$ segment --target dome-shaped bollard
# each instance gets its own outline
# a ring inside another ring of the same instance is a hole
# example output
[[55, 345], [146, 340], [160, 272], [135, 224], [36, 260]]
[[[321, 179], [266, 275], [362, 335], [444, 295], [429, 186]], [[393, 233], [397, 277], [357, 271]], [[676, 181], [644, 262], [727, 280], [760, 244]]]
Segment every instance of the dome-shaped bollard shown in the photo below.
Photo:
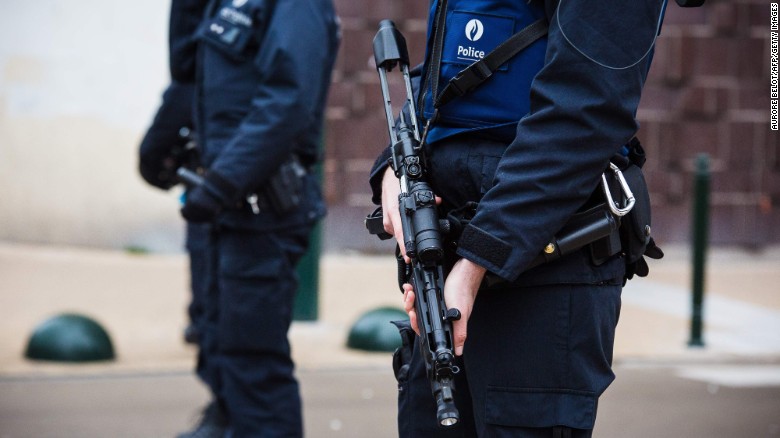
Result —
[[95, 321], [85, 316], [76, 314], [61, 314], [46, 320], [36, 327], [28, 342], [25, 354], [28, 359], [67, 362], [83, 362], [111, 360], [115, 358], [114, 349], [108, 333]]
[[382, 307], [370, 311], [363, 314], [353, 325], [348, 336], [347, 347], [354, 349], [373, 351], [380, 351], [391, 352], [401, 346], [401, 338], [397, 328], [389, 321], [402, 320], [408, 320], [408, 315], [403, 310], [390, 307]]

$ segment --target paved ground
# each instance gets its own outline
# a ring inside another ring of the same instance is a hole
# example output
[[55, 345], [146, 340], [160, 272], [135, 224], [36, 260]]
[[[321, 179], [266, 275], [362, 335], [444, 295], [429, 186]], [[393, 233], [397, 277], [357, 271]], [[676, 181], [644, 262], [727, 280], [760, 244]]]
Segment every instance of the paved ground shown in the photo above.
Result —
[[[121, 375], [62, 376], [33, 379], [4, 377], [0, 381], [0, 438], [171, 437], [195, 420], [195, 407], [206, 401], [206, 393], [188, 372], [171, 373], [141, 373]], [[733, 386], [680, 377], [681, 368], [662, 366], [620, 366], [616, 369], [618, 379], [600, 401], [596, 436], [646, 438], [668, 437], [713, 438], [770, 437], [780, 436], [780, 386]], [[386, 370], [377, 368], [337, 368], [325, 370], [304, 370], [299, 373], [305, 404], [305, 428], [309, 437], [393, 438], [397, 436], [395, 428], [393, 379]], [[780, 363], [760, 365], [732, 364], [728, 368], [736, 373], [777, 372]], [[697, 365], [698, 372], [723, 372], [723, 365]]]
[[[207, 393], [190, 373], [195, 351], [180, 342], [186, 300], [186, 260], [181, 256], [135, 256], [113, 252], [0, 244], [0, 437], [170, 437], [195, 420], [197, 409], [207, 400]], [[689, 256], [685, 248], [669, 248], [667, 258], [651, 265], [651, 278], [633, 282], [626, 288], [615, 353], [617, 380], [601, 400], [596, 435], [606, 437], [749, 437], [780, 436], [780, 285], [780, 248], [754, 254], [733, 250], [714, 250], [708, 264], [705, 349], [687, 349], [689, 302]], [[385, 305], [399, 305], [400, 298], [395, 291], [392, 259], [354, 255], [327, 255], [321, 262], [320, 320], [315, 323], [294, 323], [291, 336], [304, 398], [307, 437], [396, 437], [394, 413], [395, 385], [389, 370], [389, 354], [356, 352], [343, 347], [350, 326], [364, 311]], [[29, 334], [44, 318], [66, 311], [84, 313], [98, 320], [109, 330], [119, 355], [113, 363], [81, 365], [35, 363], [21, 357]]]

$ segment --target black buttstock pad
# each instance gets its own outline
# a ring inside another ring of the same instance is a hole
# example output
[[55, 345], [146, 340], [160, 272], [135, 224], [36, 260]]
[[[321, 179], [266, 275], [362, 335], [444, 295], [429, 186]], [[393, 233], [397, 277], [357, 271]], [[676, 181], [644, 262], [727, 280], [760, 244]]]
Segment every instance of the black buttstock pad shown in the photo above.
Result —
[[383, 216], [381, 207], [380, 207], [366, 217], [365, 221], [364, 221], [366, 228], [370, 234], [375, 235], [382, 240], [386, 240], [392, 238], [393, 236], [386, 232], [384, 228], [383, 221]]

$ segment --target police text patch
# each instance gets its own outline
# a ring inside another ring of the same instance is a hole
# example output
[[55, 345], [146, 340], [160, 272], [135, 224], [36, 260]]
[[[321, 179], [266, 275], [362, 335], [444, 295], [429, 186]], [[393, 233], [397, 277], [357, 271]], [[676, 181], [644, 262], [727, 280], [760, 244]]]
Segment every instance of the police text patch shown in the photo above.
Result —
[[[495, 48], [513, 35], [514, 31], [514, 18], [464, 11], [453, 11], [450, 16], [447, 25], [442, 59], [442, 63], [460, 64], [465, 66], [481, 59]], [[501, 70], [505, 70], [507, 66], [502, 66]]]

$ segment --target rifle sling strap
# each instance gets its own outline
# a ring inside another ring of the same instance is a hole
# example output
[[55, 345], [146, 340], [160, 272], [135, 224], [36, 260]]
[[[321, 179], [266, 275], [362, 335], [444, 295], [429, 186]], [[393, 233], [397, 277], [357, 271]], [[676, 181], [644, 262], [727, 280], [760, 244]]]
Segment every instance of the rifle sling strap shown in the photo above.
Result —
[[[437, 9], [435, 13], [435, 18], [433, 32], [433, 46], [430, 54], [432, 66], [428, 69], [424, 78], [426, 84], [431, 87], [432, 98], [435, 100], [438, 92], [439, 75], [444, 42], [444, 35], [446, 22], [447, 0], [440, 0], [437, 5]], [[423, 97], [425, 93], [421, 92], [418, 104], [419, 108], [423, 106]]]

